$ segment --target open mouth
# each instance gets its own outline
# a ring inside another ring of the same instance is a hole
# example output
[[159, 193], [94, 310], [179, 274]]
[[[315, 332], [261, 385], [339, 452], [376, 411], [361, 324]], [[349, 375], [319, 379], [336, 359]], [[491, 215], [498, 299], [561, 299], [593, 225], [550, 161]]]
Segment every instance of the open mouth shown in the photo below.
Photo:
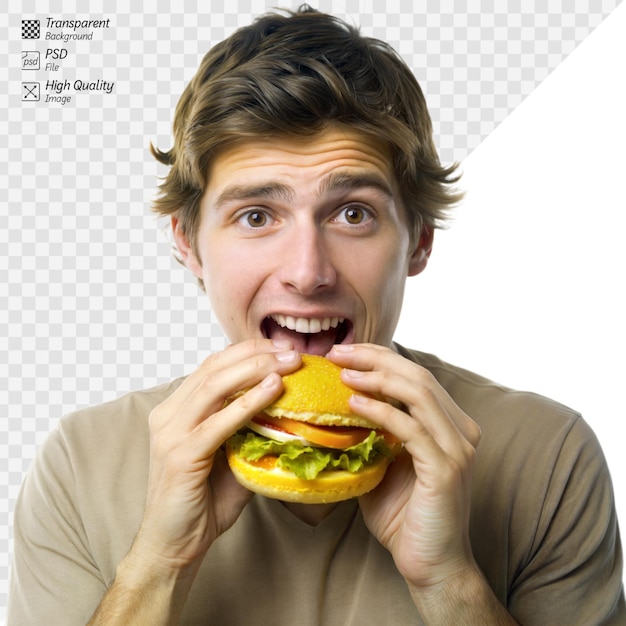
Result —
[[277, 314], [266, 317], [262, 325], [262, 331], [267, 338], [274, 339], [286, 339], [292, 342], [296, 350], [303, 353], [319, 355], [324, 355], [328, 353], [334, 344], [342, 343], [347, 341], [351, 338], [352, 324], [349, 320], [339, 317], [309, 318], [296, 317], [288, 315]]

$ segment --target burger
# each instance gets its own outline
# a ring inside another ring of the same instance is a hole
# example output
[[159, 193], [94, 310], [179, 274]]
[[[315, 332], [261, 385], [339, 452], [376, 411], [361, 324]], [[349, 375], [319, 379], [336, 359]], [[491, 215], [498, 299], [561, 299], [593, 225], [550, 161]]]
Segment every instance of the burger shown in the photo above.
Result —
[[280, 397], [226, 442], [226, 454], [231, 469], [238, 482], [250, 490], [265, 496], [290, 502], [311, 503], [330, 503], [357, 497], [370, 491], [380, 483], [390, 463], [402, 447], [393, 436], [350, 410], [348, 400], [355, 392], [340, 380], [341, 368], [324, 357], [302, 354], [302, 368], [283, 377], [284, 392]]

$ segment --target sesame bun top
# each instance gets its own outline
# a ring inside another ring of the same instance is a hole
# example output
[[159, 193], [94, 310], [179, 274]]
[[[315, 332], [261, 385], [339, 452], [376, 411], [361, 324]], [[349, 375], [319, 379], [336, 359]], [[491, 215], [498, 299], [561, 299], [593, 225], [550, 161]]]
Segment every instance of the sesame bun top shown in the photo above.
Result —
[[302, 354], [302, 367], [293, 373], [283, 376], [284, 393], [271, 405], [264, 412], [273, 417], [285, 417], [318, 425], [349, 426], [354, 427], [377, 428], [376, 426], [364, 418], [352, 412], [349, 405], [349, 398], [357, 392], [343, 383], [340, 377], [341, 368], [326, 358], [321, 356]]

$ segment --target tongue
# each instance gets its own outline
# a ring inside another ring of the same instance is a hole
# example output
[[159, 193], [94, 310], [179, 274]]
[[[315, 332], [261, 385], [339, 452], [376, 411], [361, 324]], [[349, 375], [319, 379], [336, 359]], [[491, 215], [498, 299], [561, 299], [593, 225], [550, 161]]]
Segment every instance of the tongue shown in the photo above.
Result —
[[303, 353], [322, 356], [328, 353], [336, 341], [337, 335], [337, 329], [331, 329], [317, 333], [299, 333], [280, 326], [269, 318], [264, 325], [266, 336], [271, 339], [285, 339], [291, 341], [295, 350]]

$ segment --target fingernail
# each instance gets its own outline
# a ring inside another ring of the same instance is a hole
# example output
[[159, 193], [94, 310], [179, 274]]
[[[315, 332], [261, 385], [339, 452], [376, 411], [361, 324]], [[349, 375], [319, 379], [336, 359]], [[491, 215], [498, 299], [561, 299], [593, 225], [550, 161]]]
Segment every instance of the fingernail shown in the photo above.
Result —
[[285, 363], [292, 362], [296, 360], [298, 353], [294, 350], [289, 350], [282, 352], [276, 353], [275, 357], [279, 361]]
[[287, 339], [274, 339], [276, 340], [272, 340], [273, 346], [280, 350], [288, 350], [292, 348], [292, 346], [291, 342]]
[[265, 389], [273, 387], [277, 384], [280, 379], [280, 377], [276, 372], [271, 373], [262, 381], [260, 386]]
[[354, 350], [354, 346], [351, 344], [334, 344], [332, 350], [330, 351], [335, 351], [341, 353], [346, 353], [350, 352]]
[[350, 402], [353, 404], [359, 405], [363, 405], [369, 402], [369, 398], [365, 396], [358, 394], [353, 394], [350, 398]]
[[346, 377], [349, 378], [354, 379], [358, 379], [363, 378], [364, 374], [364, 372], [357, 370], [345, 368], [344, 370], [343, 370]]

